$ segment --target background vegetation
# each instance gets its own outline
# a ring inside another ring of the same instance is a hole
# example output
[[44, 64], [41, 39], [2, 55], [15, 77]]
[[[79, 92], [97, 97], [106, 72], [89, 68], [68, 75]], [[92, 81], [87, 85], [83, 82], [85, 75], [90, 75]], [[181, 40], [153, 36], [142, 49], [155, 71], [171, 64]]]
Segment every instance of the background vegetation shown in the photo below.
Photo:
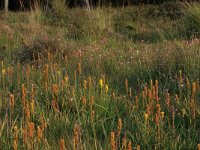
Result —
[[200, 148], [200, 121], [200, 106], [199, 101], [200, 91], [199, 87], [200, 67], [200, 43], [199, 39], [200, 27], [200, 4], [167, 3], [160, 5], [143, 5], [119, 8], [107, 7], [98, 7], [88, 10], [81, 8], [67, 9], [64, 1], [58, 0], [50, 9], [44, 10], [38, 5], [34, 10], [23, 12], [0, 12], [0, 57], [1, 61], [0, 84], [0, 149], [86, 149], [166, 149], [195, 149]]

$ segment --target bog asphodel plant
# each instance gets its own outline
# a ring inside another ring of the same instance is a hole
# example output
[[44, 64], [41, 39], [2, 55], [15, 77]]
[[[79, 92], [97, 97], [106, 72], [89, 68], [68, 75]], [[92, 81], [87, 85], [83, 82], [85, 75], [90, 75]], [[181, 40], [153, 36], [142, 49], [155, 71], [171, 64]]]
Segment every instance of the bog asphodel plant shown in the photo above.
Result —
[[122, 129], [122, 119], [120, 118], [119, 117], [118, 122], [117, 135], [117, 139], [119, 137]]
[[10, 94], [10, 104], [11, 110], [11, 114], [13, 114], [14, 110], [15, 101], [14, 96], [13, 94]]
[[37, 126], [37, 139], [38, 143], [40, 143], [42, 139], [43, 135], [43, 132], [40, 126]]
[[65, 143], [64, 138], [61, 138], [60, 141], [60, 150], [65, 150]]
[[122, 140], [122, 150], [126, 150], [127, 148], [127, 139], [125, 134]]
[[111, 150], [116, 150], [116, 146], [115, 137], [115, 132], [113, 130], [110, 134], [110, 142]]
[[18, 149], [18, 128], [15, 124], [14, 129], [14, 138], [13, 145], [13, 149], [16, 150]]
[[146, 125], [148, 124], [148, 120], [149, 116], [146, 112], [144, 115], [144, 121]]
[[109, 88], [107, 83], [105, 86], [105, 92], [108, 93]]
[[128, 143], [127, 150], [132, 150], [132, 142], [130, 140]]
[[125, 87], [127, 95], [128, 95], [129, 90], [128, 89], [128, 79], [126, 79], [125, 82]]

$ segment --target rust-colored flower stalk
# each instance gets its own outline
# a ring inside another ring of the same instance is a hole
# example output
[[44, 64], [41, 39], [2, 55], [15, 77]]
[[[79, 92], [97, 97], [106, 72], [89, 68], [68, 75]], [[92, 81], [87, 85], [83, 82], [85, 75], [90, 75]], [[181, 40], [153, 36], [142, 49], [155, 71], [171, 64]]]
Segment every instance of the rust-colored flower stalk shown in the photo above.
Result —
[[179, 87], [182, 87], [183, 83], [182, 70], [179, 70]]
[[87, 104], [87, 100], [86, 100], [85, 96], [82, 96], [82, 103], [84, 108], [85, 108]]
[[90, 108], [92, 109], [94, 102], [94, 96], [91, 96], [90, 101]]
[[14, 96], [13, 94], [10, 94], [10, 104], [11, 110], [11, 114], [13, 114], [14, 110], [15, 101]]
[[80, 136], [80, 128], [78, 124], [76, 123], [74, 126], [73, 133], [74, 147], [74, 149], [78, 149], [79, 148]]
[[132, 150], [132, 142], [130, 140], [128, 143], [127, 150]]
[[129, 93], [128, 88], [128, 79], [126, 79], [125, 82], [125, 86], [127, 94], [128, 96], [128, 91]]
[[195, 119], [196, 115], [196, 108], [195, 104], [196, 106], [195, 101], [196, 100], [192, 99], [190, 101], [190, 107], [192, 115], [192, 118]]
[[33, 139], [34, 135], [35, 127], [33, 126], [35, 126], [33, 122], [29, 122], [28, 125], [28, 135], [29, 139]]
[[23, 109], [25, 109], [26, 101], [26, 90], [24, 84], [22, 84], [22, 105]]
[[40, 143], [42, 139], [43, 135], [43, 132], [40, 126], [37, 126], [37, 141]]
[[160, 104], [157, 104], [156, 107], [157, 109], [155, 121], [157, 126], [159, 126], [160, 120], [160, 113], [161, 111]]
[[111, 150], [116, 150], [116, 146], [115, 137], [115, 132], [113, 130], [110, 134], [110, 142]]
[[190, 91], [190, 82], [188, 78], [186, 78], [186, 83], [188, 91]]
[[25, 109], [25, 119], [28, 123], [30, 120], [30, 109], [28, 104], [27, 102]]
[[60, 150], [65, 150], [65, 143], [64, 138], [61, 138], [60, 141]]
[[82, 71], [81, 63], [78, 63], [78, 74], [81, 75]]
[[148, 120], [149, 116], [146, 112], [144, 115], [144, 120], [146, 126], [148, 124]]
[[126, 150], [127, 148], [127, 139], [125, 134], [122, 140], [122, 150]]
[[122, 126], [122, 119], [120, 117], [118, 120], [118, 124], [117, 135], [117, 139], [119, 137], [121, 132]]
[[94, 122], [95, 112], [93, 109], [91, 112], [91, 122], [93, 123]]
[[18, 149], [18, 127], [16, 126], [14, 126], [14, 138], [13, 145], [13, 149], [16, 150]]
[[137, 145], [136, 150], [140, 150], [140, 145]]

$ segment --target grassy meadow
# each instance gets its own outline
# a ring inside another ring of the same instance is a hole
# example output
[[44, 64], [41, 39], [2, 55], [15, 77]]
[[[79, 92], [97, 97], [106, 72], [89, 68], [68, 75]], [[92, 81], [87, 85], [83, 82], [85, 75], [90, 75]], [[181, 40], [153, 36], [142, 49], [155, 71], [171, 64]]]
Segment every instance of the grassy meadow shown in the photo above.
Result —
[[23, 12], [0, 12], [0, 132], [0, 150], [19, 150], [23, 149], [34, 150], [126, 150], [200, 150], [200, 45], [200, 4], [179, 4], [145, 5], [121, 8], [101, 7], [94, 8], [90, 12], [82, 8], [67, 9], [59, 0], [51, 10], [44, 11], [38, 7], [34, 10]]

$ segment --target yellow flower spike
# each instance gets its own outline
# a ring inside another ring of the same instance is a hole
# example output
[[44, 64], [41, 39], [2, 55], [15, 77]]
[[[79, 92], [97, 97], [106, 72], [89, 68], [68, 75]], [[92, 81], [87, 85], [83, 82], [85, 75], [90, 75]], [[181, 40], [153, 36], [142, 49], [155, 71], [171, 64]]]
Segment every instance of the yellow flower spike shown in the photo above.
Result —
[[146, 112], [144, 115], [144, 119], [146, 126], [148, 122], [148, 118], [149, 116]]
[[181, 108], [182, 116], [183, 118], [186, 114], [186, 109], [184, 107], [182, 110]]
[[100, 79], [99, 82], [100, 89], [101, 88], [103, 87], [103, 79]]
[[107, 83], [105, 86], [105, 91], [107, 94], [109, 89]]
[[6, 72], [6, 69], [2, 69], [2, 76], [4, 76]]
[[162, 112], [161, 113], [160, 112], [161, 116], [162, 121], [164, 118], [164, 114], [166, 113]]

